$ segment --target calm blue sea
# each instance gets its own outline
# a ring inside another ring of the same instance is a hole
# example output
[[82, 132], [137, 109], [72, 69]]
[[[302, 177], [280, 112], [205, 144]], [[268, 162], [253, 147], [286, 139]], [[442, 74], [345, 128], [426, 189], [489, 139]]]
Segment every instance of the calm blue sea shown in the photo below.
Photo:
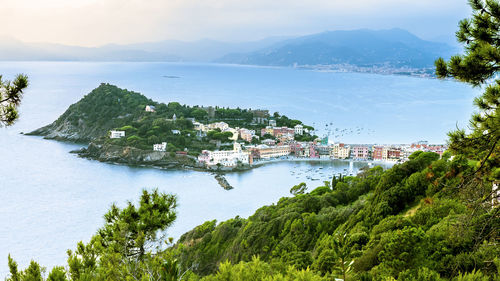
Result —
[[[348, 167], [349, 163], [340, 161], [328, 163], [275, 163], [250, 171], [228, 175], [227, 179], [236, 189], [229, 191], [222, 190], [211, 174], [189, 171], [169, 171], [113, 165], [78, 158], [68, 152], [82, 145], [45, 140], [19, 135], [52, 122], [72, 104], [103, 82], [136, 91], [160, 102], [176, 101], [191, 105], [213, 105], [248, 108], [264, 108], [298, 119], [316, 127], [320, 135], [329, 135], [332, 140], [350, 143], [407, 143], [419, 140], [427, 140], [433, 143], [445, 143], [447, 132], [458, 126], [465, 126], [472, 111], [472, 100], [480, 91], [455, 82], [395, 76], [348, 73], [328, 73], [293, 69], [182, 63], [101, 63], [79, 62], [0, 62], [0, 72], [6, 80], [18, 73], [26, 73], [30, 79], [30, 85], [24, 97], [21, 109], [21, 119], [13, 127], [0, 129], [0, 277], [7, 275], [7, 256], [10, 252], [23, 268], [33, 258], [45, 266], [64, 265], [66, 260], [66, 249], [73, 249], [77, 241], [87, 241], [103, 221], [102, 216], [113, 202], [123, 205], [127, 200], [135, 201], [143, 188], [155, 188], [177, 194], [179, 199], [178, 220], [167, 233], [175, 238], [206, 220], [224, 220], [238, 215], [246, 217], [265, 204], [271, 204], [283, 196], [288, 196], [290, 187], [304, 180], [311, 189], [330, 176]], [[354, 170], [367, 164], [354, 162]], [[318, 181], [307, 180], [306, 175], [313, 175]], [[165, 78], [173, 75], [180, 78]]]

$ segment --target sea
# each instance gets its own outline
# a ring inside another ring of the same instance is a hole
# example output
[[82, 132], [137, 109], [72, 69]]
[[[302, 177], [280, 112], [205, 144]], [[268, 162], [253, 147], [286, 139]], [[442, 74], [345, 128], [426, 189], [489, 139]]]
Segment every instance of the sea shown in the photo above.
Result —
[[[208, 220], [222, 221], [236, 216], [247, 217], [264, 205], [275, 204], [282, 197], [290, 196], [289, 188], [303, 181], [311, 191], [333, 175], [350, 170], [354, 172], [367, 166], [368, 162], [336, 161], [295, 161], [273, 162], [252, 170], [227, 174], [226, 178], [235, 189], [224, 191], [210, 173], [185, 170], [166, 170], [110, 164], [80, 158], [68, 152], [86, 145], [49, 140], [21, 134], [51, 123], [71, 105], [102, 83], [108, 83], [140, 93], [159, 102], [177, 101], [181, 104], [266, 109], [299, 120], [314, 127], [317, 135], [328, 138], [330, 142], [377, 144], [400, 144], [424, 140], [437, 144], [446, 143], [448, 131], [467, 127], [469, 117], [473, 111], [472, 100], [481, 90], [455, 81], [403, 76], [318, 71], [289, 68], [190, 63], [90, 62], [0, 62], [0, 72], [5, 82], [20, 73], [28, 74], [30, 85], [24, 93], [18, 122], [13, 126], [0, 129], [0, 279], [8, 275], [7, 258], [9, 253], [24, 269], [32, 259], [49, 269], [56, 265], [66, 265], [66, 249], [74, 249], [78, 241], [87, 242], [103, 223], [103, 215], [113, 203], [123, 207], [129, 201], [136, 203], [143, 189], [158, 189], [178, 197], [177, 219], [166, 235], [177, 239], [184, 233]], [[389, 164], [373, 163], [388, 168]]]

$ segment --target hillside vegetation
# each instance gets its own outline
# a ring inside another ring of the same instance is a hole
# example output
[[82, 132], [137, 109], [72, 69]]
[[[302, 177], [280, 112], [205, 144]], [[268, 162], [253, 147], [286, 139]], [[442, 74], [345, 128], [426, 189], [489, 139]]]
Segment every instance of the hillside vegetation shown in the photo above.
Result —
[[[348, 177], [316, 188], [309, 193], [281, 199], [276, 205], [262, 207], [246, 220], [238, 217], [218, 224], [214, 221], [209, 221], [184, 234], [179, 241], [179, 261], [199, 275], [216, 274], [221, 262], [228, 261], [234, 264], [241, 262], [252, 262], [252, 257], [258, 256], [262, 262], [272, 265], [292, 266], [300, 270], [311, 270], [321, 276], [338, 276], [338, 252], [335, 248], [335, 243], [343, 234], [350, 253], [346, 259], [353, 262], [351, 271], [346, 274], [351, 280], [384, 280], [385, 276], [403, 280], [431, 280], [450, 279], [464, 272], [479, 271], [490, 278], [496, 274], [498, 269], [498, 232], [500, 225], [497, 208], [493, 208], [488, 197], [491, 190], [491, 184], [478, 182], [467, 186], [459, 186], [474, 173], [474, 169], [465, 158], [459, 156], [450, 161], [449, 154], [439, 161], [436, 153], [415, 153], [410, 161], [392, 168], [384, 172], [380, 167], [365, 171], [356, 177]], [[472, 198], [485, 198], [480, 202], [473, 202]]]
[[60, 117], [51, 124], [31, 132], [32, 135], [41, 135], [47, 138], [76, 141], [87, 142], [108, 134], [108, 131], [114, 128], [123, 126], [143, 116], [145, 106], [149, 104], [156, 105], [153, 101], [138, 93], [122, 89], [112, 85], [103, 83], [76, 103], [71, 105]]
[[[182, 105], [178, 102], [160, 103], [151, 100], [139, 93], [121, 89], [113, 85], [103, 83], [76, 103], [71, 105], [58, 119], [51, 124], [29, 133], [31, 135], [41, 135], [45, 138], [80, 142], [93, 142], [99, 145], [103, 144], [124, 147], [132, 147], [148, 151], [152, 150], [153, 144], [167, 142], [169, 152], [188, 150], [190, 155], [196, 156], [204, 149], [212, 150], [216, 148], [215, 142], [229, 143], [225, 148], [233, 149], [228, 137], [232, 136], [231, 132], [210, 131], [205, 135], [200, 136], [193, 126], [192, 120], [207, 124], [208, 123], [224, 121], [232, 128], [239, 127], [259, 131], [268, 124], [257, 124], [253, 122], [254, 114], [251, 109], [213, 107], [211, 116], [208, 109], [200, 106], [194, 106]], [[292, 127], [303, 123], [299, 120], [291, 119], [284, 115], [274, 113], [273, 117], [278, 125]], [[110, 130], [120, 130], [125, 131], [125, 138], [113, 139], [108, 138]], [[144, 111], [147, 105], [156, 107], [154, 112]], [[309, 139], [316, 138], [306, 133], [302, 138]], [[313, 129], [312, 127], [304, 125], [304, 128]], [[255, 143], [261, 143], [258, 139]]]

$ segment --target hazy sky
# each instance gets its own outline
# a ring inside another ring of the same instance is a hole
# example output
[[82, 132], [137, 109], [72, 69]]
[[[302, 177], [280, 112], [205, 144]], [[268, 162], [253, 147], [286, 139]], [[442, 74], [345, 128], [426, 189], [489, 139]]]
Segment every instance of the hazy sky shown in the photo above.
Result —
[[243, 41], [260, 39], [271, 36], [307, 34], [329, 30], [365, 28], [380, 29], [398, 27], [406, 29], [426, 39], [444, 36], [451, 38], [457, 28], [458, 21], [471, 13], [466, 0], [247, 0], [55, 0], [0, 0], [0, 8], [2, 12], [0, 18], [0, 34], [30, 42], [48, 42], [88, 46], [93, 46], [111, 43], [129, 43], [169, 39], [192, 40], [207, 38], [229, 41]]

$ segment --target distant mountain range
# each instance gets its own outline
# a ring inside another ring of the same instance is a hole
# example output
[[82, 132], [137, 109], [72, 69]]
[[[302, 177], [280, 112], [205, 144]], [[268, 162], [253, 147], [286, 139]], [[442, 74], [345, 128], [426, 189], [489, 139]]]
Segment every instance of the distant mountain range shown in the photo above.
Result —
[[456, 52], [456, 48], [443, 43], [433, 42], [423, 40], [405, 30], [400, 29], [380, 30], [373, 30], [363, 29], [348, 31], [331, 31], [285, 40], [258, 51], [247, 53], [237, 53], [229, 54], [217, 60], [217, 62], [257, 65], [282, 66], [305, 65], [321, 65], [344, 64], [354, 65], [362, 67], [380, 66], [397, 67], [412, 67], [416, 68], [431, 67], [438, 56], [448, 57]]
[[237, 43], [223, 42], [207, 39], [190, 42], [186, 42], [174, 40], [170, 40], [123, 45], [111, 44], [98, 47], [83, 47], [46, 43], [27, 43], [13, 39], [0, 39], [0, 61], [37, 61], [41, 60], [52, 61], [167, 61], [171, 62], [180, 61], [203, 62], [210, 62], [229, 53], [238, 52], [252, 52], [272, 45], [285, 39], [285, 37], [271, 37], [263, 40]]
[[456, 48], [443, 43], [425, 41], [403, 29], [377, 30], [362, 29], [347, 31], [331, 31], [293, 38], [275, 37], [258, 41], [234, 43], [206, 40], [187, 42], [173, 40], [125, 45], [107, 45], [99, 47], [81, 47], [44, 43], [26, 43], [12, 39], [0, 42], [0, 60], [9, 61], [47, 60], [64, 61], [177, 61], [210, 62], [274, 66], [307, 66], [345, 64], [363, 67], [381, 66], [422, 68], [432, 66], [435, 59], [440, 56], [448, 57], [452, 54], [457, 52]]

